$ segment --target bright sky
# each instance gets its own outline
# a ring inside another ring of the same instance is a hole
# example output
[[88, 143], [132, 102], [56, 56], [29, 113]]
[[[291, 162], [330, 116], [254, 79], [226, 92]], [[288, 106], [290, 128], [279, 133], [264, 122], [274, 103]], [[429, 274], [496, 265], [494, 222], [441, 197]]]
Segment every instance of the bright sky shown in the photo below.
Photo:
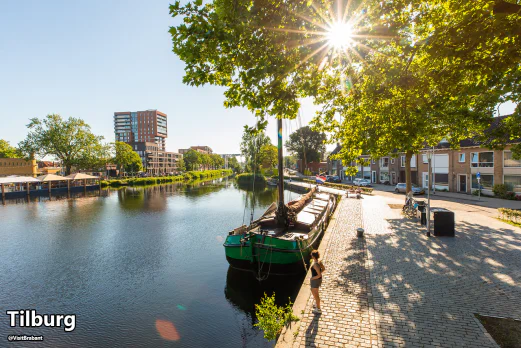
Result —
[[[0, 100], [0, 138], [8, 140], [13, 146], [26, 137], [28, 118], [45, 116], [51, 113], [82, 118], [91, 126], [94, 133], [105, 137], [106, 141], [114, 141], [113, 116], [114, 111], [134, 111], [157, 109], [168, 114], [168, 129], [167, 150], [174, 151], [194, 145], [209, 145], [216, 153], [238, 153], [244, 124], [253, 125], [256, 119], [245, 109], [224, 109], [223, 89], [210, 86], [199, 88], [186, 86], [182, 82], [184, 65], [173, 52], [169, 27], [178, 23], [169, 14], [169, 4], [174, 0], [125, 0], [47, 1], [4, 1], [0, 13]], [[309, 100], [302, 108], [303, 124], [313, 117], [315, 108]], [[271, 121], [267, 132], [275, 145], [276, 137], [275, 122]]]
[[[25, 138], [28, 119], [34, 117], [41, 118], [51, 113], [82, 118], [90, 124], [94, 133], [104, 136], [107, 141], [114, 141], [113, 116], [114, 111], [139, 111], [149, 109], [157, 109], [168, 114], [168, 129], [167, 150], [173, 151], [193, 145], [209, 145], [216, 153], [238, 153], [244, 124], [253, 125], [256, 119], [245, 109], [224, 109], [223, 104], [223, 89], [209, 86], [200, 88], [190, 87], [182, 84], [184, 65], [171, 50], [172, 46], [168, 27], [178, 24], [170, 17], [168, 5], [174, 0], [96, 0], [82, 1], [58, 0], [4, 1], [0, 13], [0, 138], [8, 140], [13, 146]], [[312, 119], [316, 107], [307, 99], [301, 110], [303, 125]], [[271, 121], [267, 132], [275, 145], [276, 137], [275, 122]], [[512, 105], [501, 109], [501, 115], [512, 112]], [[291, 128], [296, 129], [296, 121]]]

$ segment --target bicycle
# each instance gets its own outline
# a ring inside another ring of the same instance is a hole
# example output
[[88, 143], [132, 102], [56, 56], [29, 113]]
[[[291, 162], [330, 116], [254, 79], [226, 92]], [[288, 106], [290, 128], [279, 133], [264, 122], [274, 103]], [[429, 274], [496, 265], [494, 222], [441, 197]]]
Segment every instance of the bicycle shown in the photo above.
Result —
[[410, 218], [415, 217], [416, 215], [418, 204], [412, 197], [412, 196], [408, 197], [407, 196], [406, 202], [403, 207], [402, 209], [402, 213], [406, 216]]

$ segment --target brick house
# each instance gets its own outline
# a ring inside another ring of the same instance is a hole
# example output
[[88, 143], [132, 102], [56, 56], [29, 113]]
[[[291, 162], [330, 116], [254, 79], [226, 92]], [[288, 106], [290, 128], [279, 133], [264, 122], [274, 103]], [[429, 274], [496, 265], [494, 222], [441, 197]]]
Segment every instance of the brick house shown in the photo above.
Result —
[[[480, 143], [474, 139], [467, 139], [460, 142], [460, 149], [456, 150], [450, 149], [450, 143], [442, 142], [432, 149], [425, 149], [411, 158], [411, 182], [422, 187], [428, 187], [428, 152], [432, 152], [431, 169], [433, 176], [433, 184], [436, 190], [444, 190], [469, 194], [478, 187], [477, 178], [477, 173], [480, 172], [482, 190], [484, 194], [493, 195], [492, 189], [495, 184], [506, 184], [510, 190], [521, 196], [521, 160], [513, 160], [511, 149], [513, 144], [520, 143], [521, 139], [509, 140], [504, 150], [492, 150], [486, 147], [487, 143]], [[380, 183], [389, 182], [392, 186], [399, 182], [405, 182], [405, 153], [397, 153], [377, 159], [371, 159], [370, 172], [370, 179], [372, 183]], [[496, 118], [486, 133], [499, 126], [505, 116]], [[332, 161], [328, 160], [328, 168], [340, 168], [339, 161]], [[362, 177], [360, 165], [358, 165], [358, 174], [354, 177], [348, 178]], [[367, 178], [366, 172], [368, 168], [364, 167], [363, 176]], [[333, 153], [340, 151], [340, 147], [338, 146]]]

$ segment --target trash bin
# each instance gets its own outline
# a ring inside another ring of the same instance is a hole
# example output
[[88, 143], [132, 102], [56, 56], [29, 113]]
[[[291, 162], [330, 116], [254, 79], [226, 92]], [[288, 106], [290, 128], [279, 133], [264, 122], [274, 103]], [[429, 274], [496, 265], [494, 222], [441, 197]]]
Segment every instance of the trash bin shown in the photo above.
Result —
[[418, 206], [417, 207], [418, 213], [417, 213], [419, 216], [421, 225], [426, 225], [426, 220], [427, 222], [426, 215], [426, 202], [421, 200], [417, 200], [416, 202]]
[[433, 213], [434, 227], [433, 236], [448, 236], [455, 237], [455, 225], [454, 212], [448, 210], [443, 208], [431, 208], [431, 212]]

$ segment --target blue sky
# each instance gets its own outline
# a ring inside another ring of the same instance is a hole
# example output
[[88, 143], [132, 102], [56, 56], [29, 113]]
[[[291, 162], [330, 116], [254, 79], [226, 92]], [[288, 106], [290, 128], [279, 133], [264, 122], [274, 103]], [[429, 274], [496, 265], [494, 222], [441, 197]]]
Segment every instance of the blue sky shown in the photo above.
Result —
[[[168, 129], [167, 150], [174, 151], [192, 145], [208, 145], [219, 153], [238, 153], [244, 124], [254, 125], [255, 118], [245, 109], [224, 109], [223, 104], [223, 89], [211, 86], [195, 88], [182, 84], [184, 65], [171, 50], [172, 46], [168, 28], [177, 23], [169, 14], [169, 0], [125, 1], [108, 0], [102, 1], [4, 1], [0, 13], [0, 101], [0, 137], [15, 145], [25, 137], [28, 119], [58, 112], [63, 117], [75, 116], [85, 120], [96, 134], [103, 135], [107, 141], [114, 141], [112, 114], [116, 111], [131, 111], [157, 109], [168, 114]], [[310, 101], [302, 110], [304, 123], [312, 118], [315, 109]], [[276, 141], [276, 130], [272, 121], [267, 132]]]
[[[94, 133], [104, 136], [107, 141], [114, 141], [112, 114], [116, 111], [131, 111], [157, 109], [169, 115], [167, 150], [173, 151], [193, 145], [208, 145], [219, 153], [238, 153], [244, 124], [254, 125], [255, 118], [245, 109], [224, 109], [223, 104], [223, 89], [210, 86], [195, 88], [182, 84], [184, 65], [171, 50], [172, 46], [168, 28], [178, 22], [170, 17], [168, 6], [174, 0], [137, 0], [41, 1], [3, 0], [0, 15], [0, 137], [15, 145], [25, 137], [28, 118], [41, 117], [51, 113], [82, 118], [90, 124]], [[316, 107], [307, 99], [300, 110], [304, 125], [313, 117]], [[276, 129], [272, 120], [267, 133], [275, 143]], [[502, 114], [510, 112], [511, 106], [502, 109]]]

